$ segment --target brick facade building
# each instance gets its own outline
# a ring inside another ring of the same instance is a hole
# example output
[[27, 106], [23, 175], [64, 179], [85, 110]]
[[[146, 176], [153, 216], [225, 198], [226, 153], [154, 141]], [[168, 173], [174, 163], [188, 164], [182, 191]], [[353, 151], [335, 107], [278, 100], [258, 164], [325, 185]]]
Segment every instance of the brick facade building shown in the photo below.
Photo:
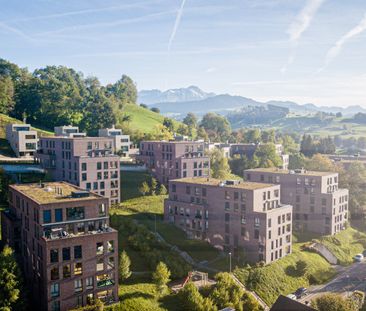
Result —
[[64, 311], [90, 303], [97, 297], [107, 303], [118, 300], [118, 233], [109, 226], [109, 204], [108, 199], [93, 193], [84, 191], [73, 185], [63, 182], [53, 182], [44, 184], [28, 184], [10, 185], [9, 190], [9, 208], [2, 212], [2, 239], [13, 248], [21, 264], [25, 279], [33, 297], [32, 310]]
[[261, 183], [230, 181], [223, 182], [219, 180], [210, 178], [185, 178], [170, 181], [169, 198], [165, 200], [164, 209], [164, 215], [165, 221], [172, 223], [184, 230], [190, 238], [204, 239], [217, 248], [228, 252], [232, 252], [236, 255], [244, 255], [245, 259], [251, 262], [263, 261], [267, 263], [283, 257], [291, 252], [292, 216], [292, 206], [281, 204], [280, 186]]

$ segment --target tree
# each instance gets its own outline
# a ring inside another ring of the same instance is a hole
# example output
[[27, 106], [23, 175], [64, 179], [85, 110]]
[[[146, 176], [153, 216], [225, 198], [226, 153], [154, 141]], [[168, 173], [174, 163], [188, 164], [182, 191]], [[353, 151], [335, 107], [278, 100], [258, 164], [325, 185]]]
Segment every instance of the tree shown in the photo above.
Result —
[[252, 129], [248, 131], [247, 131], [245, 135], [246, 137], [246, 142], [253, 143], [257, 143], [259, 142], [261, 138], [261, 134], [259, 129]]
[[188, 127], [193, 128], [197, 128], [198, 122], [196, 115], [191, 112], [189, 112], [183, 120], [183, 123], [187, 125]]
[[7, 76], [5, 77], [0, 76], [0, 113], [7, 114], [11, 111], [13, 110], [15, 102], [14, 99], [14, 92], [15, 92], [14, 88], [14, 84], [10, 77]]
[[226, 179], [231, 174], [230, 167], [228, 163], [228, 160], [224, 155], [223, 151], [217, 148], [212, 149], [214, 150], [208, 152], [210, 159], [211, 174], [210, 175], [214, 178], [222, 179]]
[[199, 139], [203, 139], [204, 141], [208, 141], [208, 135], [204, 128], [200, 126], [197, 131], [197, 138]]
[[171, 274], [165, 263], [161, 262], [159, 262], [157, 266], [155, 271], [153, 272], [152, 277], [153, 281], [156, 285], [158, 289], [161, 293], [165, 291], [167, 283], [170, 281], [170, 276]]
[[179, 297], [184, 310], [197, 311], [213, 311], [217, 310], [216, 306], [214, 306], [212, 300], [208, 298], [203, 298], [196, 287], [192, 282], [188, 282], [184, 287], [179, 293]]
[[245, 155], [239, 156], [241, 155], [234, 155], [229, 161], [230, 168], [233, 174], [240, 176], [244, 176], [243, 175], [244, 170], [256, 167], [253, 165], [253, 161], [250, 161]]
[[205, 130], [207, 133], [210, 139], [218, 141], [223, 141], [228, 139], [231, 132], [231, 129], [229, 121], [226, 118], [215, 113], [208, 113], [204, 115], [200, 124]]
[[159, 195], [165, 195], [167, 194], [167, 190], [165, 186], [163, 185], [165, 184], [160, 184], [157, 192], [158, 192]]
[[334, 172], [340, 170], [340, 168], [335, 166], [331, 160], [327, 157], [323, 155], [319, 154], [314, 154], [310, 159], [306, 159], [305, 162], [305, 168], [311, 171], [330, 171]]
[[319, 311], [355, 311], [355, 310], [350, 302], [350, 301], [344, 298], [340, 295], [332, 293], [328, 293], [330, 294], [325, 294], [312, 300], [312, 307]]
[[120, 255], [119, 262], [119, 274], [122, 281], [126, 280], [127, 279], [131, 276], [130, 265], [131, 265], [131, 261], [129, 257], [126, 252], [127, 251], [122, 251]]
[[139, 192], [144, 196], [150, 192], [150, 188], [147, 182], [145, 180], [139, 188]]
[[116, 99], [123, 105], [127, 104], [128, 103], [136, 104], [137, 100], [137, 89], [135, 84], [131, 78], [130, 77], [126, 75], [122, 75], [121, 79], [119, 80], [115, 83], [107, 86], [107, 94], [115, 96]]
[[311, 156], [315, 153], [313, 140], [311, 136], [312, 135], [305, 135], [304, 133], [300, 146], [300, 152], [306, 156]]
[[151, 195], [155, 195], [157, 189], [158, 183], [156, 179], [152, 177], [150, 180], [150, 193]]
[[282, 165], [282, 161], [281, 157], [277, 154], [275, 145], [272, 143], [265, 143], [267, 144], [263, 144], [259, 145], [254, 154], [254, 159], [257, 159], [259, 168], [260, 167], [281, 167]]
[[169, 118], [164, 118], [163, 123], [163, 124], [169, 131], [174, 132], [174, 128], [175, 128], [173, 120]]
[[289, 169], [291, 169], [291, 170], [304, 168], [306, 163], [306, 157], [301, 153], [296, 153], [294, 154], [290, 154], [289, 159]]
[[307, 273], [308, 269], [308, 263], [306, 261], [302, 260], [298, 260], [295, 265], [295, 270], [296, 268], [297, 275], [302, 276], [303, 276]]
[[152, 107], [154, 108], [151, 108], [151, 111], [156, 113], [160, 113], [160, 109], [156, 107]]
[[0, 310], [5, 311], [9, 311], [13, 310], [16, 306], [20, 297], [21, 289], [21, 277], [19, 269], [14, 257], [13, 251], [9, 246], [5, 246], [0, 254]]

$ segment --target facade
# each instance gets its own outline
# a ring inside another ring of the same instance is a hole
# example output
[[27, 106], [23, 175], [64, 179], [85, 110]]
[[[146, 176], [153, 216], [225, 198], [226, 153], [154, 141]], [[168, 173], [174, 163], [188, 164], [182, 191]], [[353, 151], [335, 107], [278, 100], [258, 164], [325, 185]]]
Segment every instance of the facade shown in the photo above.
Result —
[[109, 205], [108, 199], [93, 193], [84, 191], [73, 185], [63, 182], [54, 182], [43, 184], [26, 184], [10, 185], [9, 190], [9, 209], [2, 212], [2, 239], [14, 249], [25, 276], [25, 280], [33, 296], [32, 310], [51, 311], [64, 311], [91, 303], [96, 297], [107, 303], [118, 300], [118, 232], [109, 226], [109, 219], [108, 215]]
[[32, 157], [37, 150], [38, 142], [38, 138], [37, 131], [31, 129], [30, 124], [8, 124], [6, 127], [6, 138], [17, 157]]
[[[241, 143], [237, 144], [231, 144], [230, 149], [230, 157], [234, 157], [236, 155], [244, 156], [245, 155], [248, 159], [252, 158], [255, 152], [260, 145], [261, 144], [247, 143]], [[284, 153], [283, 147], [282, 144], [274, 144], [276, 150], [276, 154], [280, 156], [282, 160], [282, 164], [281, 168], [284, 169], [288, 169], [289, 159], [289, 155]]]
[[292, 218], [292, 206], [281, 204], [280, 186], [260, 183], [237, 181], [229, 181], [223, 182], [219, 180], [210, 178], [185, 178], [170, 181], [169, 198], [165, 200], [164, 209], [164, 215], [165, 221], [172, 223], [184, 230], [189, 238], [204, 239], [217, 248], [243, 257], [250, 262], [264, 261], [268, 263], [283, 257], [291, 252]]
[[73, 126], [69, 125], [70, 126], [62, 126], [56, 127], [54, 128], [55, 136], [59, 136], [76, 137], [85, 137], [86, 135], [85, 133], [81, 133], [80, 134], [79, 129], [77, 126]]
[[204, 155], [204, 142], [194, 141], [142, 141], [140, 144], [140, 153], [137, 158], [137, 160], [145, 164], [159, 182], [168, 186], [169, 180], [173, 179], [191, 177], [209, 177], [210, 171], [210, 164], [209, 157]]
[[230, 154], [231, 146], [230, 144], [222, 143], [205, 143], [205, 149], [209, 150], [210, 151], [214, 150], [216, 148], [220, 149], [223, 153], [224, 157], [229, 158], [230, 158]]
[[79, 137], [57, 136], [55, 137], [41, 137], [39, 149], [36, 155], [36, 161], [51, 174], [54, 180], [59, 181], [66, 181], [76, 185], [84, 189], [89, 190], [106, 197], [110, 199], [110, 204], [115, 204], [120, 202], [120, 165], [119, 156], [113, 154], [113, 139], [105, 137]]
[[294, 229], [300, 231], [308, 231], [324, 235], [332, 235], [344, 229], [348, 218], [348, 189], [338, 189], [338, 173], [328, 172], [315, 172], [303, 170], [296, 170], [292, 171], [273, 168], [258, 168], [244, 171], [244, 176], [247, 181], [273, 183], [281, 185], [281, 196], [283, 203], [291, 204], [294, 208], [293, 212], [294, 216], [293, 219]]
[[130, 147], [130, 136], [128, 135], [123, 135], [121, 129], [115, 129], [113, 126], [112, 128], [100, 129], [99, 128], [98, 135], [100, 137], [109, 137], [113, 138], [114, 148], [115, 152], [123, 157], [129, 157]]

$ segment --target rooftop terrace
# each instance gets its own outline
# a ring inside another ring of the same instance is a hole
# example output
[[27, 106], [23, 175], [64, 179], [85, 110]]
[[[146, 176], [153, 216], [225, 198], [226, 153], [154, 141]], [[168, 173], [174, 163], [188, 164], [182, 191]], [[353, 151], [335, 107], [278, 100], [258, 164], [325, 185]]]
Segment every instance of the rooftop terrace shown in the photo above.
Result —
[[26, 196], [30, 198], [34, 201], [40, 204], [46, 204], [55, 203], [76, 201], [96, 199], [100, 199], [103, 197], [94, 193], [83, 190], [76, 186], [69, 184], [65, 182], [51, 182], [39, 184], [40, 183], [32, 184], [19, 184], [11, 185], [10, 187], [22, 193]]
[[315, 171], [301, 170], [286, 170], [273, 167], [271, 168], [261, 168], [249, 169], [245, 171], [248, 172], [257, 172], [272, 173], [293, 175], [312, 176], [324, 176], [338, 174], [335, 172]]
[[225, 187], [238, 189], [253, 190], [267, 188], [275, 185], [265, 183], [251, 182], [247, 182], [242, 180], [234, 181], [223, 181], [218, 179], [210, 178], [181, 178], [183, 179], [179, 179], [171, 180], [171, 182], [180, 183], [185, 183], [198, 184], [210, 186]]

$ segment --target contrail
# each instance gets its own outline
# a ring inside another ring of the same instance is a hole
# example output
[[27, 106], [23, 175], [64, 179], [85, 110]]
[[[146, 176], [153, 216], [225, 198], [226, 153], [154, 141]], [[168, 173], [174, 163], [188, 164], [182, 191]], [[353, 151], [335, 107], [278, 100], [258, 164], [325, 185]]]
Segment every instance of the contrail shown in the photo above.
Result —
[[3, 29], [9, 32], [11, 32], [28, 41], [34, 41], [32, 37], [29, 36], [20, 30], [16, 28], [10, 26], [5, 23], [0, 21], [0, 29]]
[[177, 30], [179, 26], [180, 22], [183, 12], [184, 7], [186, 0], [183, 0], [179, 9], [177, 15], [173, 29], [168, 43], [168, 55], [170, 54], [171, 46], [176, 34]]
[[358, 24], [344, 35], [331, 47], [327, 53], [324, 66], [319, 69], [318, 72], [320, 72], [325, 69], [326, 66], [335, 58], [336, 58], [341, 51], [342, 48], [349, 40], [365, 31], [366, 29], [366, 12], [364, 16]]

